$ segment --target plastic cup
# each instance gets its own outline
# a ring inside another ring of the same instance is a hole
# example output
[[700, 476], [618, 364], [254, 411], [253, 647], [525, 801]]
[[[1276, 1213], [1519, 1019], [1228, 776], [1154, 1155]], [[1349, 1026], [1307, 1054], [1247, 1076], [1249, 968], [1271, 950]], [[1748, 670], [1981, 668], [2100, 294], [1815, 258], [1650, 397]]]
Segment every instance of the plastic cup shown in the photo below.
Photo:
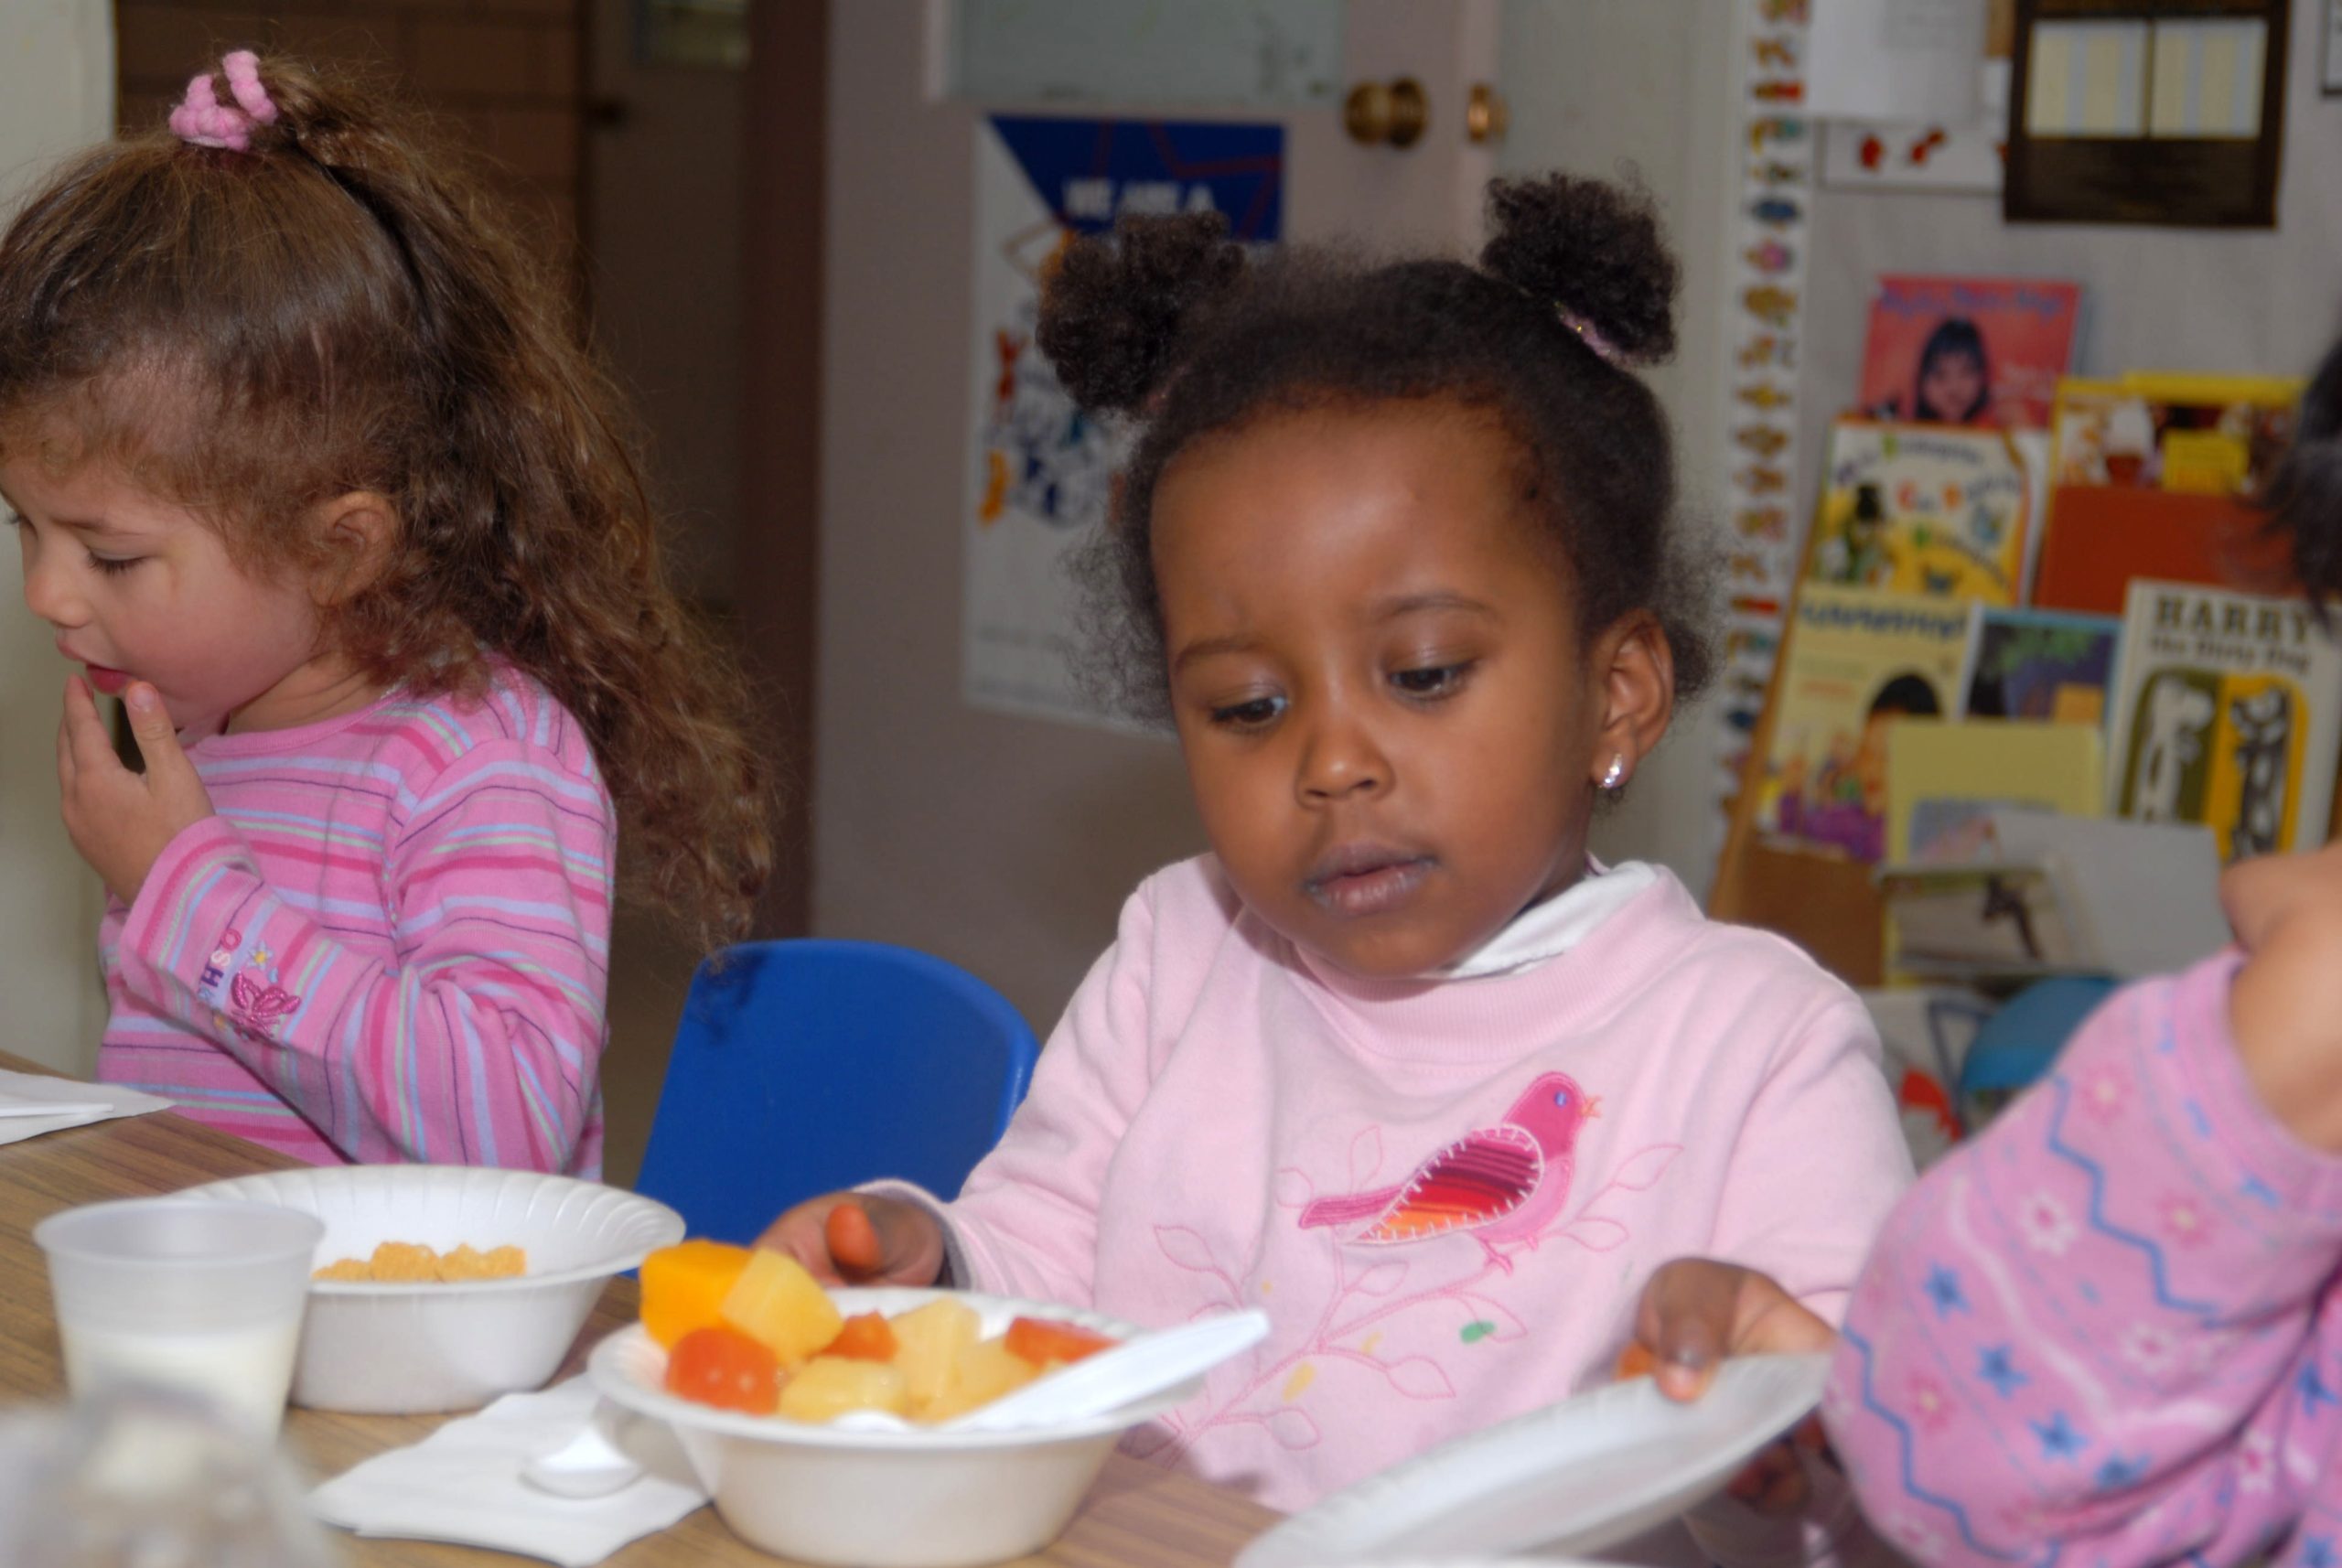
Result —
[[258, 1432], [273, 1434], [281, 1423], [298, 1346], [313, 1261], [325, 1227], [316, 1216], [256, 1203], [157, 1197], [101, 1203], [60, 1212], [37, 1225], [33, 1238], [46, 1253], [69, 1386], [81, 1398], [122, 1385], [151, 1384], [207, 1398]]

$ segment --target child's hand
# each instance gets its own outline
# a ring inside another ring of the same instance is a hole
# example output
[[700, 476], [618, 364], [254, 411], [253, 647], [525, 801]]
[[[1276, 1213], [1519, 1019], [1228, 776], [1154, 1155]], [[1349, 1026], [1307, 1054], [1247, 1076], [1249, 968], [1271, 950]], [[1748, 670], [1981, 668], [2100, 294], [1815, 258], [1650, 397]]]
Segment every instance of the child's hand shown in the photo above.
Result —
[[2342, 1154], [2342, 846], [2330, 846], [2315, 853], [2255, 858], [2235, 865], [2221, 876], [2220, 895], [2232, 927], [2248, 957], [2230, 988], [2229, 1015], [2241, 1063], [2267, 1109], [2308, 1145]]
[[[1837, 1337], [1832, 1328], [1767, 1276], [1738, 1266], [1704, 1259], [1679, 1259], [1661, 1267], [1646, 1286], [1638, 1313], [1636, 1340], [1626, 1359], [1629, 1365], [1645, 1359], [1662, 1394], [1684, 1402], [1703, 1395], [1723, 1359], [1735, 1355], [1799, 1352], [1830, 1348]], [[1730, 1495], [1767, 1514], [1792, 1513], [1805, 1502], [1809, 1485], [1795, 1449], [1823, 1450], [1820, 1423], [1810, 1420], [1794, 1434], [1760, 1453], [1727, 1487]]]
[[793, 1255], [816, 1279], [827, 1283], [925, 1286], [934, 1283], [941, 1271], [944, 1257], [942, 1234], [933, 1217], [917, 1206], [875, 1194], [839, 1193], [811, 1199], [784, 1212], [758, 1240], [757, 1246]]
[[182, 750], [158, 692], [145, 682], [133, 682], [124, 693], [131, 726], [146, 766], [143, 776], [123, 765], [86, 682], [78, 674], [68, 678], [57, 746], [63, 820], [74, 845], [117, 898], [133, 903], [156, 857], [182, 830], [213, 814], [207, 790]]

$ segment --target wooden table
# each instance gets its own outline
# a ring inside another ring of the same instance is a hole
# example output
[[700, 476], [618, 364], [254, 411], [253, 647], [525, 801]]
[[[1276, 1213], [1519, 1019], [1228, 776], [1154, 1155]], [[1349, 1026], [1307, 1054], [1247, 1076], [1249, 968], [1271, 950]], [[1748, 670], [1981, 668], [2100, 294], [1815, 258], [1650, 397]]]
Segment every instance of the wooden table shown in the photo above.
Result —
[[[58, 1132], [0, 1148], [0, 1400], [60, 1398], [62, 1376], [45, 1269], [29, 1233], [36, 1223], [59, 1209], [106, 1198], [159, 1195], [203, 1182], [289, 1166], [292, 1161], [167, 1112]], [[1115, 1454], [1065, 1537], [1028, 1563], [1071, 1568], [1219, 1568], [1275, 1516], [1236, 1495], [1167, 1473]], [[288, 1413], [285, 1437], [293, 1455], [317, 1476], [332, 1476], [377, 1453], [417, 1441], [446, 1418], [356, 1416], [295, 1409]], [[775, 1560], [743, 1544], [705, 1508], [671, 1530], [638, 1541], [607, 1561], [620, 1568], [682, 1563], [769, 1568]], [[368, 1567], [440, 1568], [517, 1561], [501, 1553], [437, 1544], [342, 1537], [348, 1561]], [[603, 1296], [571, 1357], [571, 1370], [582, 1361], [584, 1348], [634, 1316], [634, 1283], [616, 1279]], [[43, 1070], [0, 1052], [0, 1065], [20, 1070]]]

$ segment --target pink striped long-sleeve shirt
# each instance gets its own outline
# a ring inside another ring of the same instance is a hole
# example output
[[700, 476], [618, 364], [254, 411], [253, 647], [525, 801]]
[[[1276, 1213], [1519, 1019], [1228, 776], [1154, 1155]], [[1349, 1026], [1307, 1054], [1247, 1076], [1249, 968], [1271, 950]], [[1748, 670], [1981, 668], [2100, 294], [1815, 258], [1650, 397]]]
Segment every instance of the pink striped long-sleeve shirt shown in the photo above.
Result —
[[101, 1078], [167, 1095], [192, 1118], [313, 1164], [430, 1161], [597, 1175], [602, 1144], [597, 1061], [603, 1046], [615, 838], [613, 805], [579, 724], [532, 678], [501, 668], [479, 702], [392, 693], [362, 710], [306, 727], [213, 736], [188, 747], [217, 812], [178, 834], [157, 859], [131, 907], [112, 900], [100, 938], [112, 1012], [100, 1056]]

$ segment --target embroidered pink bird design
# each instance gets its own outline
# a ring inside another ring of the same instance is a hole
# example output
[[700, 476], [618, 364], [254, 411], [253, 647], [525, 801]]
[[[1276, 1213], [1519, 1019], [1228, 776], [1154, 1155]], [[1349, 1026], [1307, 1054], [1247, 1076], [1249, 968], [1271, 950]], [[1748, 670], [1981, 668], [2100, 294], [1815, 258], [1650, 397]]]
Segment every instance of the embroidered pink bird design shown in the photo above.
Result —
[[1398, 1186], [1314, 1200], [1301, 1211], [1300, 1227], [1339, 1227], [1366, 1221], [1355, 1240], [1380, 1244], [1402, 1243], [1458, 1229], [1471, 1230], [1490, 1259], [1509, 1272], [1511, 1265], [1498, 1249], [1502, 1242], [1533, 1246], [1566, 1200], [1574, 1175], [1575, 1143], [1585, 1122], [1599, 1115], [1599, 1103], [1565, 1073], [1551, 1072], [1539, 1076], [1509, 1108], [1498, 1126], [1473, 1132], [1428, 1156]]

